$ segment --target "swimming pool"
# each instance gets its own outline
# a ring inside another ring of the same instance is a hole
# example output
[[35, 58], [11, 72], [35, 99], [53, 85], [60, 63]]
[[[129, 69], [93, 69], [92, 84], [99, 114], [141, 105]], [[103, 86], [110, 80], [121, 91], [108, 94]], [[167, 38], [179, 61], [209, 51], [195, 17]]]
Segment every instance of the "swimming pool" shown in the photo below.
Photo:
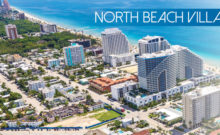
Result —
[[146, 94], [142, 94], [141, 97], [143, 98], [147, 96]]
[[180, 108], [176, 108], [176, 110], [182, 112], [182, 109]]
[[74, 93], [72, 92], [74, 91], [71, 91], [67, 93], [71, 94]]
[[161, 119], [164, 120], [166, 117], [167, 116], [161, 115]]
[[121, 130], [118, 130], [119, 135], [120, 134], [121, 134], [125, 133]]

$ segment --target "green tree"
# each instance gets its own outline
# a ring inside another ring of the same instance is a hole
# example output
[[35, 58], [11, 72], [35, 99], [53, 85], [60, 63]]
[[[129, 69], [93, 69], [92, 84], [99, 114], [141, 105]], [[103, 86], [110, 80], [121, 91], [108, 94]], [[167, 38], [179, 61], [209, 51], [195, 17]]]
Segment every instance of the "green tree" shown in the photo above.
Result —
[[8, 126], [6, 122], [3, 122], [1, 125], [1, 129], [7, 128]]

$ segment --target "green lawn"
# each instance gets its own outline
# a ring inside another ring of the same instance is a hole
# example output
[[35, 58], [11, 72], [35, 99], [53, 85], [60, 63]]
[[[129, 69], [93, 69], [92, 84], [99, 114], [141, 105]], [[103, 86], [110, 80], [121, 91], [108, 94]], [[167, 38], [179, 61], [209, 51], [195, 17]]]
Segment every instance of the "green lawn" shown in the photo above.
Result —
[[95, 118], [100, 121], [102, 122], [103, 121], [109, 120], [120, 116], [121, 115], [117, 113], [111, 110], [111, 111], [100, 113], [96, 114], [92, 116], [91, 117]]

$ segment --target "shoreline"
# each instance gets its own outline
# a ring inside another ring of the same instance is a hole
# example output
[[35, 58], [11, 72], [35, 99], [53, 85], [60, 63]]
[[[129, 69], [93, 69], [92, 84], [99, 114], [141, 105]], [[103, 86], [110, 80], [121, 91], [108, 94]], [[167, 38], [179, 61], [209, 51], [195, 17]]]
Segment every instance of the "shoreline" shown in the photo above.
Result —
[[82, 34], [86, 36], [90, 36], [94, 39], [102, 40], [100, 39], [102, 38], [93, 35], [87, 34], [82, 31], [78, 32], [80, 31], [78, 30], [74, 28], [75, 29], [69, 29], [71, 28], [64, 27], [55, 23], [47, 21], [41, 18], [37, 17], [36, 16], [26, 12], [13, 6], [11, 6], [12, 10], [18, 11], [20, 13], [25, 13], [25, 16], [27, 19], [28, 20], [35, 23], [44, 24], [56, 24], [57, 28], [58, 28], [59, 32], [66, 31], [71, 32], [69, 33], [77, 34], [81, 35]]
[[[79, 30], [77, 33], [77, 29], [73, 28], [72, 29], [65, 27], [62, 26], [55, 23], [50, 22], [35, 16], [36, 15], [33, 15], [24, 11], [13, 6], [11, 6], [12, 9], [18, 11], [20, 13], [25, 13], [25, 15], [29, 21], [36, 23], [43, 24], [56, 24], [58, 29], [60, 32], [65, 31], [67, 31], [74, 34], [78, 34], [81, 35], [83, 33], [83, 35], [87, 36], [91, 36], [94, 39], [100, 40], [101, 42], [101, 37], [95, 36], [91, 34], [88, 34], [82, 32], [84, 31], [79, 32]], [[212, 71], [217, 73], [220, 74], [220, 66], [216, 65], [212, 65], [211, 63], [214, 63], [210, 60], [204, 60], [204, 69], [208, 70], [206, 69], [212, 70]], [[136, 52], [138, 51], [138, 45], [134, 45], [129, 43], [130, 49], [131, 51]]]

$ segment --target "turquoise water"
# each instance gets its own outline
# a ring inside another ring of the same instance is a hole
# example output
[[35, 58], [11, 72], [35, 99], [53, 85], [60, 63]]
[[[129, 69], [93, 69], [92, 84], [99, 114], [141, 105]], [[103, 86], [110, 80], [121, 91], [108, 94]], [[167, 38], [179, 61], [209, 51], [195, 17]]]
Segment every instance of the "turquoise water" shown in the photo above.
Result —
[[72, 92], [74, 91], [71, 91], [67, 93], [71, 94], [74, 93]]
[[183, 110], [180, 108], [176, 108], [176, 110], [181, 112]]
[[[24, 11], [32, 14], [38, 17], [47, 21], [51, 22], [70, 28], [75, 28], [78, 30], [84, 30], [85, 33], [100, 36], [100, 32], [109, 27], [110, 26], [100, 26], [94, 25], [93, 19], [94, 15], [94, 11], [104, 8], [130, 8], [128, 9], [137, 8], [220, 8], [220, 0], [192, 0], [128, 0], [89, 0], [85, 0], [81, 1], [77, 0], [9, 0], [12, 6], [16, 7]], [[152, 26], [120, 26], [119, 28], [125, 33], [129, 40], [131, 44], [136, 45], [138, 40], [147, 35], [157, 35], [165, 37], [172, 44], [177, 44], [188, 47], [193, 51], [200, 55], [207, 61], [213, 65], [217, 65], [220, 66], [220, 27], [192, 27], [188, 26], [184, 27], [178, 27], [158, 26], [160, 27]]]
[[146, 94], [142, 94], [141, 97], [143, 98], [147, 96]]
[[167, 116], [161, 115], [161, 120], [164, 120], [166, 117]]
[[120, 134], [123, 134], [124, 132], [120, 130], [118, 130], [119, 135]]

